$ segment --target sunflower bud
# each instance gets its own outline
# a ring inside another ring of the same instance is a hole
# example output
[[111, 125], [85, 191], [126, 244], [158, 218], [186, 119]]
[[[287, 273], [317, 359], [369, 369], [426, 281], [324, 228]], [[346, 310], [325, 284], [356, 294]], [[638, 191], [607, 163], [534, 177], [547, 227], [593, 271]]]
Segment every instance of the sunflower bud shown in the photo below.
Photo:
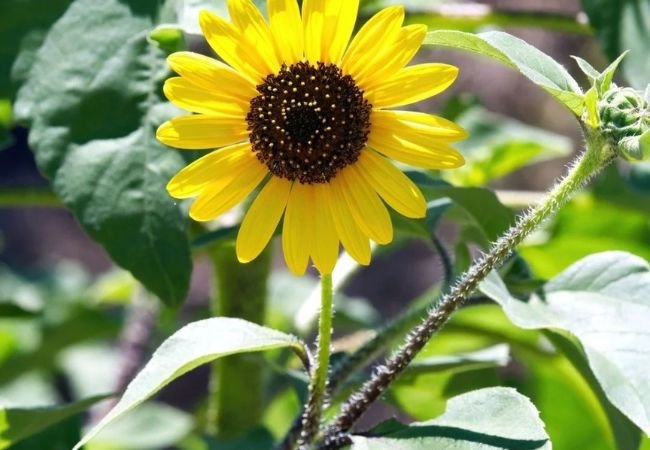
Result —
[[598, 105], [601, 128], [604, 134], [614, 141], [625, 159], [637, 161], [650, 159], [649, 139], [650, 135], [650, 107], [647, 99], [643, 93], [632, 88], [620, 88], [614, 85], [611, 89], [605, 93]]

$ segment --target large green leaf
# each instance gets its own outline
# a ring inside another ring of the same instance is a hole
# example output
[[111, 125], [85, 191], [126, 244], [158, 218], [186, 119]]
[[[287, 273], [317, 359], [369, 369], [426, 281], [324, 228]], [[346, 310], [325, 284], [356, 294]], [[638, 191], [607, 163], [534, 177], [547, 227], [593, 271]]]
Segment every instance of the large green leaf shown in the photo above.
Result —
[[445, 414], [434, 420], [412, 424], [408, 426], [393, 426], [379, 437], [353, 436], [352, 450], [425, 450], [435, 448], [452, 448], [456, 450], [486, 450], [495, 449], [514, 450], [551, 449], [551, 444], [535, 407], [529, 400], [510, 388], [487, 388], [458, 396], [449, 400]]
[[475, 53], [490, 58], [517, 70], [533, 82], [547, 91], [579, 117], [582, 115], [584, 103], [582, 91], [577, 83], [562, 66], [547, 55], [524, 41], [506, 33], [494, 31], [475, 34], [458, 31], [436, 30], [428, 33], [424, 44], [447, 47]]
[[151, 397], [169, 383], [195, 368], [212, 361], [229, 355], [283, 348], [291, 348], [304, 357], [304, 348], [296, 337], [238, 319], [220, 317], [195, 322], [186, 326], [167, 339], [156, 351], [149, 362], [129, 385], [122, 397], [112, 410], [76, 445], [75, 450], [80, 448], [105, 427]]
[[63, 406], [36, 408], [0, 407], [0, 450], [4, 450], [14, 444], [68, 418], [84, 411], [94, 404], [107, 397], [95, 397], [71, 404]]
[[146, 42], [147, 31], [153, 26], [152, 16], [157, 12], [158, 0], [77, 0], [51, 29], [35, 58], [26, 82], [19, 91], [15, 107], [17, 118], [31, 124], [29, 141], [41, 171], [51, 179], [55, 192], [74, 213], [89, 235], [101, 243], [117, 263], [129, 271], [149, 289], [169, 304], [180, 304], [188, 288], [191, 264], [185, 221], [165, 190], [165, 183], [182, 164], [181, 154], [156, 143], [154, 129], [168, 115], [160, 96], [160, 85], [167, 71], [162, 53]]
[[512, 321], [520, 327], [528, 329], [560, 329], [568, 332], [577, 338], [583, 349], [590, 367], [608, 399], [615, 406], [643, 431], [650, 434], [650, 387], [647, 376], [650, 366], [650, 337], [647, 321], [650, 316], [650, 264], [644, 259], [622, 252], [606, 252], [586, 257], [546, 284], [542, 297], [535, 295], [525, 302], [512, 297], [497, 276], [490, 276], [480, 287], [483, 292], [501, 304]]
[[582, 4], [589, 18], [591, 25], [600, 41], [606, 54], [612, 60], [616, 59], [624, 50], [632, 50], [623, 62], [623, 73], [633, 87], [642, 91], [650, 82], [650, 33], [650, 3], [646, 0], [582, 0]]

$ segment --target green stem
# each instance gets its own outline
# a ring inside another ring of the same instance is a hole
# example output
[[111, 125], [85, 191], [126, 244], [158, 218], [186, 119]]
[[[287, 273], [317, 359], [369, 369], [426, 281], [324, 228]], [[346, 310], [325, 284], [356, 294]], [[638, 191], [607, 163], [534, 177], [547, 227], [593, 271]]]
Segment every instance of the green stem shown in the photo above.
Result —
[[49, 207], [58, 208], [62, 207], [62, 203], [54, 193], [46, 188], [0, 188], [0, 208], [36, 207]]
[[[210, 382], [210, 392], [206, 422], [206, 431], [224, 440], [235, 440], [255, 428], [261, 419], [264, 409], [264, 365], [263, 356], [256, 354], [232, 356], [220, 361], [213, 363]], [[263, 324], [265, 319], [267, 291], [267, 282], [270, 272], [271, 254], [268, 250], [249, 264], [243, 265], [238, 262], [235, 253], [234, 244], [215, 245], [209, 253], [213, 263], [214, 282], [212, 307], [212, 316], [237, 317], [254, 323]]]
[[326, 401], [331, 346], [333, 302], [332, 275], [321, 275], [321, 309], [319, 317], [319, 328], [317, 346], [317, 357], [312, 369], [309, 398], [303, 417], [302, 429], [300, 441], [300, 448], [305, 450], [318, 434], [324, 405]]
[[375, 370], [373, 375], [342, 407], [340, 413], [326, 430], [320, 449], [338, 449], [350, 443], [347, 433], [368, 408], [408, 366], [435, 333], [441, 329], [451, 316], [466, 300], [491, 271], [499, 267], [523, 239], [562, 206], [594, 176], [615, 159], [615, 153], [601, 136], [587, 132], [587, 148], [563, 179], [552, 189], [544, 200], [521, 217], [501, 238], [496, 241], [488, 252], [482, 255], [460, 279], [454, 287], [434, 305], [425, 319], [411, 332], [403, 345], [389, 359], [386, 363]]

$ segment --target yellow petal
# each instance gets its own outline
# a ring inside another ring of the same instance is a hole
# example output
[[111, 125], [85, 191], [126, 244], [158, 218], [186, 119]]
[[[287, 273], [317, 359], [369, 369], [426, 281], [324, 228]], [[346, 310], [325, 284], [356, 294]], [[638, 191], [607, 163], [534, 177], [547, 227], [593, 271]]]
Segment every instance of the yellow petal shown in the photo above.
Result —
[[456, 150], [445, 142], [440, 142], [432, 139], [427, 145], [421, 145], [397, 137], [385, 132], [376, 132], [371, 134], [368, 141], [368, 146], [382, 154], [392, 159], [417, 167], [432, 169], [450, 169], [462, 166], [465, 162], [463, 156]]
[[156, 135], [157, 139], [165, 144], [175, 148], [196, 150], [214, 148], [233, 144], [248, 139], [247, 122], [241, 118], [234, 118], [226, 116], [208, 115], [191, 115], [178, 117], [162, 124], [158, 129]]
[[311, 250], [312, 240], [313, 225], [311, 212], [313, 207], [312, 194], [311, 186], [305, 185], [297, 182], [293, 184], [287, 205], [283, 226], [282, 237], [282, 243], [284, 256], [288, 267], [292, 273], [299, 276], [304, 274], [306, 270]]
[[339, 189], [342, 193], [356, 222], [362, 231], [371, 239], [380, 244], [387, 244], [392, 241], [393, 235], [392, 223], [386, 207], [379, 198], [377, 194], [370, 186], [361, 175], [355, 165], [351, 165], [339, 172], [333, 181], [341, 180]]
[[207, 91], [229, 96], [238, 99], [243, 102], [250, 102], [251, 99], [258, 95], [255, 84], [251, 80], [220, 61], [203, 55], [191, 52], [177, 52], [170, 55], [167, 60], [169, 65], [174, 71], [193, 84]]
[[386, 160], [369, 149], [362, 151], [358, 161], [359, 170], [363, 177], [385, 202], [402, 215], [412, 218], [423, 218], [426, 214], [426, 201], [420, 190], [408, 177]]
[[312, 206], [314, 233], [314, 241], [312, 247], [312, 257], [315, 265], [321, 274], [331, 274], [336, 264], [339, 253], [339, 241], [336, 228], [329, 208], [329, 204], [327, 196], [328, 186], [324, 184], [317, 184], [312, 186], [314, 193], [314, 202]]
[[302, 59], [304, 46], [302, 21], [299, 8], [296, 0], [268, 0], [268, 10], [270, 21], [271, 31], [279, 54], [283, 62], [289, 66], [298, 62]]
[[339, 64], [342, 58], [353, 31], [359, 7], [359, 0], [304, 0], [302, 15], [304, 23], [305, 57], [311, 63], [321, 62]]
[[394, 75], [411, 61], [421, 46], [427, 31], [426, 25], [410, 25], [401, 29], [394, 41], [384, 46], [370, 64], [360, 70], [355, 79], [361, 88], [365, 90], [370, 90]]
[[209, 185], [219, 180], [228, 183], [230, 179], [240, 173], [248, 164], [250, 159], [256, 158], [249, 143], [243, 143], [216, 150], [198, 159], [178, 172], [168, 183], [167, 188], [170, 195], [180, 199], [192, 197], [199, 194]]
[[174, 77], [166, 80], [163, 89], [166, 96], [172, 103], [180, 108], [196, 113], [209, 114], [238, 118], [244, 122], [249, 109], [249, 104], [243, 101], [217, 91], [208, 90], [198, 87], [182, 77]]
[[284, 212], [289, 196], [292, 183], [288, 180], [272, 176], [250, 207], [241, 224], [236, 243], [236, 253], [240, 262], [245, 263], [252, 261], [263, 251], [271, 238]]
[[208, 185], [192, 205], [189, 212], [190, 217], [197, 221], [209, 221], [229, 210], [242, 201], [255, 189], [268, 173], [268, 168], [255, 158], [247, 159], [247, 164], [237, 174], [233, 174], [225, 184], [221, 179]]
[[349, 207], [343, 195], [340, 181], [331, 180], [333, 182], [324, 189], [324, 195], [325, 199], [328, 203], [330, 212], [338, 235], [345, 249], [359, 264], [366, 265], [370, 264], [371, 254], [370, 244], [368, 238], [359, 228], [353, 217]]
[[345, 73], [352, 75], [356, 79], [361, 70], [368, 65], [376, 65], [381, 63], [376, 61], [381, 54], [384, 46], [394, 41], [398, 34], [403, 21], [405, 12], [403, 6], [393, 6], [384, 9], [376, 14], [366, 22], [351, 42], [350, 46], [344, 56], [342, 64], [342, 68]]
[[228, 0], [228, 7], [230, 16], [234, 25], [241, 33], [249, 47], [256, 50], [263, 59], [259, 62], [266, 64], [267, 74], [275, 73], [279, 71], [281, 62], [277, 55], [271, 31], [263, 16], [251, 0]]
[[453, 83], [458, 74], [458, 68], [450, 65], [432, 63], [412, 66], [402, 69], [390, 78], [380, 83], [365, 93], [366, 99], [376, 108], [388, 108], [411, 104], [433, 96], [443, 91]]
[[463, 139], [467, 137], [467, 132], [461, 127], [453, 122], [441, 117], [424, 113], [405, 111], [373, 110], [371, 117], [371, 122], [372, 130], [384, 130], [392, 132], [397, 135], [405, 136], [416, 135], [440, 139], [448, 141], [454, 141]]
[[215, 51], [224, 61], [243, 74], [247, 76], [255, 83], [260, 83], [267, 75], [271, 73], [271, 69], [262, 52], [248, 44], [245, 33], [234, 25], [228, 22], [222, 18], [206, 10], [202, 10], [199, 15], [199, 22], [204, 35], [210, 45]]

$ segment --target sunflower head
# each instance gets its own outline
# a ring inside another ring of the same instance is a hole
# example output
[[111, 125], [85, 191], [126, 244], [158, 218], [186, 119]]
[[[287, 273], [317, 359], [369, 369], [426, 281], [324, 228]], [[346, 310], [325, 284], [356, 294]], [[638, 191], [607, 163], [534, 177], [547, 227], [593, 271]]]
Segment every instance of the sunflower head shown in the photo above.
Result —
[[359, 4], [358, 0], [303, 0], [301, 11], [296, 0], [268, 0], [268, 23], [251, 0], [228, 0], [230, 21], [204, 10], [198, 19], [206, 39], [222, 61], [190, 52], [173, 53], [168, 63], [179, 76], [167, 80], [163, 89], [170, 102], [195, 114], [174, 118], [158, 128], [157, 137], [163, 143], [181, 149], [214, 150], [180, 171], [168, 184], [168, 192], [177, 199], [196, 197], [189, 214], [195, 221], [210, 221], [241, 202], [255, 190], [261, 188], [244, 217], [237, 238], [237, 254], [240, 262], [250, 262], [264, 249], [281, 221], [283, 250], [289, 269], [296, 274], [304, 274], [310, 259], [321, 273], [332, 273], [341, 245], [362, 265], [370, 262], [370, 241], [387, 245], [394, 235], [387, 206], [410, 218], [424, 218], [427, 203], [419, 190], [390, 160], [428, 169], [446, 169], [461, 166], [465, 160], [450, 144], [465, 137], [464, 129], [438, 116], [392, 109], [426, 99], [446, 89], [456, 79], [458, 68], [444, 64], [424, 64], [407, 66], [422, 44], [427, 28], [422, 25], [403, 26], [404, 10], [398, 6], [386, 8], [371, 18], [351, 41]]

